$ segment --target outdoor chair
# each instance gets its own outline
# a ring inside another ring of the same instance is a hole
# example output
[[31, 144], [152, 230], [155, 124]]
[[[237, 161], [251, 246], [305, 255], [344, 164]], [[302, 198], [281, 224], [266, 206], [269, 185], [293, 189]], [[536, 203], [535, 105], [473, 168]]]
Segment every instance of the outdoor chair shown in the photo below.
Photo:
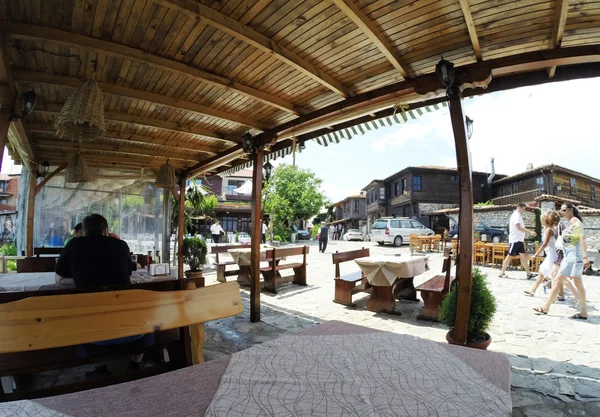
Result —
[[506, 252], [505, 245], [503, 244], [494, 243], [492, 247], [492, 261], [491, 259], [492, 266], [498, 265], [501, 266], [504, 260], [506, 255]]
[[418, 250], [418, 251], [422, 251], [422, 245], [416, 234], [411, 234], [409, 238], [409, 242], [411, 254], [415, 251]]
[[480, 264], [483, 265], [486, 263], [487, 253], [486, 247], [484, 242], [475, 242], [474, 247], [473, 245], [474, 251], [474, 259], [476, 264]]

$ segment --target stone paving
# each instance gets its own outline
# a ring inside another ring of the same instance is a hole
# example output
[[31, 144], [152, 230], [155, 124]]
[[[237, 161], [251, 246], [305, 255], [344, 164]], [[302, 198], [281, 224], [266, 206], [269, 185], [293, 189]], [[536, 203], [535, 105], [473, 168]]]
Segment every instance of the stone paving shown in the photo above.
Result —
[[[531, 281], [526, 281], [524, 271], [508, 271], [509, 278], [498, 278], [498, 269], [481, 268], [487, 274], [498, 303], [498, 310], [490, 331], [493, 341], [489, 349], [507, 354], [512, 366], [513, 415], [519, 417], [600, 416], [600, 315], [595, 307], [600, 305], [600, 277], [594, 276], [583, 277], [588, 297], [589, 321], [572, 320], [568, 317], [576, 312], [574, 299], [567, 294], [567, 301], [553, 306], [548, 316], [536, 316], [531, 309], [545, 301], [543, 289], [539, 288], [535, 298], [523, 296], [523, 291], [529, 288]], [[244, 312], [241, 316], [207, 324], [207, 337], [204, 354], [207, 360], [247, 348], [255, 344], [270, 340], [286, 333], [299, 331], [329, 320], [338, 320], [397, 333], [407, 334], [445, 343], [446, 328], [440, 324], [415, 320], [423, 302], [402, 301], [396, 304], [400, 315], [373, 313], [365, 309], [367, 294], [355, 295], [356, 308], [347, 307], [333, 303], [334, 285], [333, 281], [334, 271], [331, 258], [333, 252], [369, 247], [372, 254], [399, 253], [404, 257], [411, 257], [409, 248], [380, 247], [373, 243], [351, 242], [330, 242], [326, 254], [320, 254], [314, 242], [309, 242], [311, 252], [308, 258], [308, 287], [286, 286], [276, 295], [261, 293], [261, 323], [249, 323], [249, 291], [243, 288]], [[415, 279], [415, 286], [433, 276], [441, 273], [442, 254], [430, 254], [430, 271]], [[216, 283], [215, 273], [209, 270], [205, 272], [207, 286]], [[342, 265], [342, 274], [358, 269], [355, 263], [349, 262]]]

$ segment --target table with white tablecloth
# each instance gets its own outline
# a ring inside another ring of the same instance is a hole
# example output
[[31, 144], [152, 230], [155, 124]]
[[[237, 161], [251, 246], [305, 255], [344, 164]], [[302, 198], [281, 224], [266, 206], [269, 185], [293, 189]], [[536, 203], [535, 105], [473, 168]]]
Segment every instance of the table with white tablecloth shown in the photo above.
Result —
[[[251, 263], [251, 248], [247, 247], [241, 247], [239, 248], [229, 249], [228, 252], [239, 266], [240, 267], [237, 281], [239, 285], [250, 286], [251, 282], [251, 273], [250, 269]], [[260, 262], [271, 262], [273, 261], [267, 258], [267, 252], [272, 249], [275, 249], [272, 247], [260, 247]]]
[[413, 282], [413, 278], [429, 270], [428, 258], [423, 256], [406, 258], [398, 256], [391, 256], [384, 255], [380, 256], [371, 256], [354, 260], [364, 274], [372, 288], [371, 296], [367, 302], [367, 310], [378, 312], [395, 312], [395, 298], [417, 301], [416, 292]]
[[[0, 274], [0, 292], [16, 292], [46, 290], [56, 290], [74, 288], [74, 284], [72, 279], [63, 279], [60, 284], [56, 282], [55, 272], [34, 272], [32, 273], [14, 273]], [[146, 269], [140, 269], [132, 273], [131, 278], [131, 283], [141, 283], [161, 279], [177, 279], [172, 275], [167, 275], [151, 276]]]

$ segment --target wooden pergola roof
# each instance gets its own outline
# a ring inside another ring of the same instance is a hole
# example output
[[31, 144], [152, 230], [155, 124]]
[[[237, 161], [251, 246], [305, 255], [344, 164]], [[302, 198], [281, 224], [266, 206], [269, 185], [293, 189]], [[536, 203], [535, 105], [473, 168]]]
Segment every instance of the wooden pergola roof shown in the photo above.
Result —
[[[246, 161], [239, 142], [248, 130], [273, 151], [290, 145], [292, 135], [304, 140], [326, 129], [334, 129], [357, 118], [375, 117], [399, 104], [417, 105], [443, 99], [434, 69], [441, 56], [457, 64], [457, 78], [463, 86], [487, 86], [490, 91], [563, 79], [600, 75], [596, 62], [600, 59], [600, 1], [537, 0], [517, 1], [439, 0], [398, 1], [394, 0], [201, 0], [54, 0], [0, 0], [1, 55], [0, 60], [0, 105], [12, 105], [19, 93], [34, 89], [39, 99], [34, 112], [13, 126], [12, 158], [60, 165], [78, 148], [90, 165], [130, 168], [159, 167], [167, 158], [187, 176], [219, 172]], [[91, 143], [75, 144], [54, 135], [53, 123], [68, 95], [93, 73], [105, 95], [106, 136]]]

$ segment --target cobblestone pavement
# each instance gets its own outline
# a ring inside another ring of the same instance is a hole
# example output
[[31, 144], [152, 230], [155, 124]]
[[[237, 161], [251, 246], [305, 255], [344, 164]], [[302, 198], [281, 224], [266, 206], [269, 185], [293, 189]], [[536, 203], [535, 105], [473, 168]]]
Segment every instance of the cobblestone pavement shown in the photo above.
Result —
[[[600, 416], [600, 316], [596, 308], [600, 303], [600, 277], [592, 276], [583, 277], [588, 297], [589, 321], [572, 320], [568, 317], [576, 312], [574, 299], [567, 292], [567, 301], [553, 306], [548, 316], [535, 316], [531, 308], [542, 304], [545, 299], [543, 288], [539, 289], [534, 298], [524, 296], [522, 292], [530, 287], [532, 281], [527, 281], [522, 270], [508, 271], [509, 278], [498, 278], [498, 269], [481, 268], [487, 274], [498, 303], [498, 310], [490, 331], [493, 341], [489, 349], [507, 354], [512, 366], [512, 379], [513, 415], [519, 417]], [[244, 312], [241, 316], [207, 324], [207, 338], [205, 356], [207, 360], [247, 348], [256, 343], [267, 341], [289, 332], [296, 332], [327, 320], [337, 320], [397, 333], [407, 334], [445, 343], [446, 328], [440, 324], [415, 320], [423, 302], [402, 301], [397, 303], [396, 309], [401, 315], [379, 314], [365, 310], [367, 294], [355, 295], [356, 308], [347, 307], [333, 303], [334, 285], [334, 269], [330, 253], [369, 247], [372, 254], [399, 253], [404, 257], [411, 257], [409, 248], [381, 247], [374, 243], [351, 242], [330, 242], [325, 254], [319, 253], [314, 241], [309, 243], [311, 252], [308, 258], [308, 287], [284, 286], [277, 295], [261, 293], [261, 323], [249, 323], [249, 291], [243, 288]], [[430, 254], [430, 271], [415, 278], [415, 286], [434, 275], [441, 274], [442, 254]], [[353, 262], [342, 263], [342, 274], [359, 269]], [[207, 286], [216, 283], [215, 272], [205, 271]]]

